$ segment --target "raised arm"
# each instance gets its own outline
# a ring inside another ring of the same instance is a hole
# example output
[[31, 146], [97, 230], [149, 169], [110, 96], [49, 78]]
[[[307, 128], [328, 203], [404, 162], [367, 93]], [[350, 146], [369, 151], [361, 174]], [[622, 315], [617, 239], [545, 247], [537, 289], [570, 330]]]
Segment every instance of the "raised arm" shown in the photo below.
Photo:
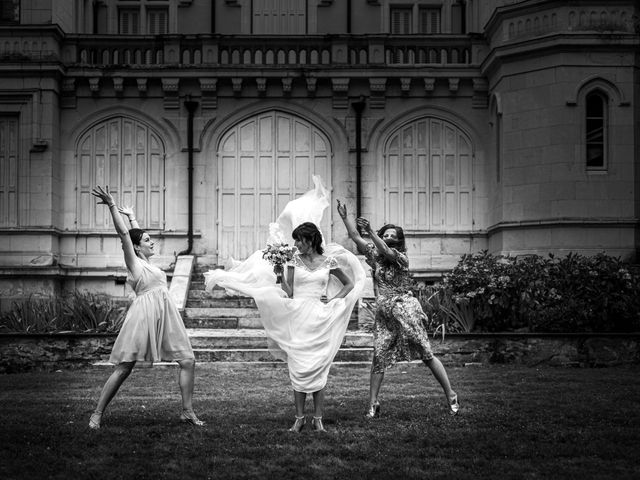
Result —
[[346, 228], [348, 234], [351, 240], [355, 243], [357, 248], [360, 253], [365, 253], [368, 243], [362, 237], [358, 231], [353, 221], [348, 218], [347, 210], [346, 205], [342, 204], [338, 198], [337, 203], [337, 210]]
[[116, 231], [120, 237], [124, 254], [126, 266], [134, 278], [138, 277], [141, 267], [138, 262], [137, 256], [127, 228], [123, 220], [107, 185], [104, 190], [101, 186], [97, 186], [93, 189], [92, 194], [99, 199], [98, 204], [105, 204], [109, 209]]
[[357, 224], [360, 228], [367, 233], [377, 250], [379, 254], [383, 255], [387, 259], [393, 261], [397, 260], [397, 255], [396, 251], [388, 247], [386, 243], [381, 239], [371, 226], [369, 221], [366, 219], [361, 217], [356, 220]]
[[128, 217], [129, 222], [131, 226], [131, 228], [140, 228], [134, 213], [133, 207], [127, 206], [118, 206], [118, 209], [120, 213]]

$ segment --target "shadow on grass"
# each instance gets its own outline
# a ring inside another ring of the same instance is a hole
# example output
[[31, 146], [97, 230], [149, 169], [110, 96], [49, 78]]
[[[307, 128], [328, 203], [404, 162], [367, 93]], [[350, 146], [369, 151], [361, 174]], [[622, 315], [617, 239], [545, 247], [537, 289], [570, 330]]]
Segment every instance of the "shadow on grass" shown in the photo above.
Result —
[[368, 390], [368, 367], [335, 366], [328, 380], [324, 435], [307, 428], [297, 435], [287, 431], [295, 414], [286, 368], [229, 368], [217, 363], [198, 366], [195, 400], [196, 412], [208, 425], [201, 430], [179, 423], [180, 397], [177, 385], [177, 368], [167, 367], [134, 370], [103, 418], [103, 429], [92, 432], [86, 426], [109, 368], [0, 376], [0, 479], [120, 479], [137, 478], [248, 479], [331, 478], [342, 479], [445, 478], [450, 479], [543, 478], [547, 479], [640, 478], [640, 470], [636, 458], [640, 442], [640, 383], [637, 366], [600, 369], [532, 368], [517, 366], [449, 368], [450, 377], [463, 406], [458, 417], [448, 417], [443, 394], [431, 374], [420, 364], [402, 364], [387, 373], [381, 396], [383, 417], [374, 421], [364, 420]]

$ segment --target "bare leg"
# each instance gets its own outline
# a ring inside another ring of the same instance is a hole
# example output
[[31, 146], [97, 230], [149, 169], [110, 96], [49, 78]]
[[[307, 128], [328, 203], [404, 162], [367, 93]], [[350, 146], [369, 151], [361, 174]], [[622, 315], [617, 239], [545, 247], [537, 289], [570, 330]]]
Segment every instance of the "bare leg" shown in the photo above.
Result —
[[136, 362], [123, 362], [117, 365], [112, 373], [103, 386], [99, 400], [95, 410], [91, 417], [89, 425], [91, 428], [96, 429], [100, 428], [101, 418], [102, 414], [121, 386], [130, 374]]
[[451, 387], [449, 379], [445, 369], [440, 360], [434, 357], [432, 359], [423, 361], [433, 374], [442, 387], [447, 399], [447, 404], [450, 409], [450, 413], [455, 415], [458, 411], [457, 398], [457, 394]]
[[370, 378], [370, 404], [372, 405], [378, 403], [378, 396], [384, 377], [384, 373], [375, 373], [372, 366]]
[[295, 433], [299, 433], [304, 427], [305, 423], [304, 410], [306, 398], [306, 393], [294, 390], [294, 400], [296, 412], [296, 418], [293, 426], [288, 430]]
[[324, 388], [320, 390], [313, 393], [314, 407], [314, 417], [322, 417], [324, 408], [324, 397], [325, 390]]
[[181, 392], [183, 410], [192, 411], [193, 409], [192, 400], [193, 396], [195, 372], [195, 360], [191, 359], [177, 360], [180, 367], [179, 374], [179, 385]]
[[299, 417], [304, 417], [304, 410], [306, 398], [306, 393], [294, 390], [294, 399], [296, 412], [296, 416]]
[[181, 390], [183, 411], [180, 416], [182, 422], [201, 427], [205, 425], [203, 421], [199, 420], [193, 410], [192, 400], [193, 396], [195, 371], [195, 359], [185, 359], [177, 361], [180, 367], [179, 376], [179, 385]]
[[324, 394], [325, 390], [324, 388], [320, 390], [313, 393], [314, 404], [314, 408], [313, 427], [315, 431], [322, 432], [327, 432], [323, 425], [322, 416], [323, 418], [324, 402]]

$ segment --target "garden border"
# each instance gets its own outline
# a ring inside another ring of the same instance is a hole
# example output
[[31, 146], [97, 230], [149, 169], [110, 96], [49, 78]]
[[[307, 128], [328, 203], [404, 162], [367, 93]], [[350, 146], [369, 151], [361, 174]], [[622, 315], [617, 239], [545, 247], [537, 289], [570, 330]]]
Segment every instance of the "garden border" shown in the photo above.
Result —
[[[441, 342], [438, 337], [431, 340], [434, 352], [446, 365], [455, 366], [501, 364], [512, 364], [588, 367], [603, 367], [627, 364], [640, 364], [640, 332], [630, 333], [509, 333], [451, 333]], [[86, 367], [98, 362], [107, 361], [117, 334], [108, 333], [66, 333], [42, 334], [0, 333], [0, 373], [14, 373], [30, 371], [48, 371]]]

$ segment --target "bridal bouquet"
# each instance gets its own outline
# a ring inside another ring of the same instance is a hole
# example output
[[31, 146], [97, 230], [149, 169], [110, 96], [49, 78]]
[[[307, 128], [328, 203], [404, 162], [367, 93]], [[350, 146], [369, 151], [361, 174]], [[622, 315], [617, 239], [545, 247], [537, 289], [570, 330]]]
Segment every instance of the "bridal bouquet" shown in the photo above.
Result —
[[292, 247], [285, 243], [274, 243], [272, 244], [268, 244], [266, 248], [262, 250], [263, 254], [262, 257], [273, 265], [274, 272], [276, 275], [276, 283], [281, 283], [284, 269], [283, 265], [292, 259], [296, 247]]

